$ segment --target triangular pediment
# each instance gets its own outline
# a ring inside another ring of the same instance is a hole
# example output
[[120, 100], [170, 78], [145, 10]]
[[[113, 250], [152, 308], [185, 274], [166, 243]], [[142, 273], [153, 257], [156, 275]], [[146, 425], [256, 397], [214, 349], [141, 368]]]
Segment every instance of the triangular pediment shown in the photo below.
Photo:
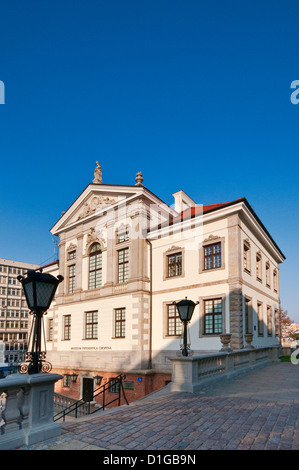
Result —
[[93, 217], [99, 216], [104, 212], [133, 197], [139, 193], [140, 188], [130, 187], [112, 187], [112, 185], [89, 185], [76, 200], [61, 216], [57, 223], [52, 227], [51, 232], [55, 234], [59, 233], [68, 228], [89, 220]]

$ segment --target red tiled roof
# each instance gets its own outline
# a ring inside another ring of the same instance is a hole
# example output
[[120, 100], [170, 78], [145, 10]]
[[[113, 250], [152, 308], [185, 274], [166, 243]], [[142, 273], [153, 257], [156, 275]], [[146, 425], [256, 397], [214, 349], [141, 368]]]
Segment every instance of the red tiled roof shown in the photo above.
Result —
[[48, 264], [41, 266], [41, 268], [45, 268], [55, 264], [58, 264], [58, 260], [57, 260], [55, 261], [54, 261]]
[[170, 218], [169, 222], [166, 221], [157, 227], [158, 229], [167, 226], [168, 224], [171, 225], [178, 222], [192, 218], [198, 215], [207, 213], [209, 212], [220, 208], [243, 200], [243, 198], [239, 198], [235, 200], [230, 202], [219, 203], [206, 205], [200, 205], [193, 207], [188, 208], [184, 210], [177, 216], [173, 218]]

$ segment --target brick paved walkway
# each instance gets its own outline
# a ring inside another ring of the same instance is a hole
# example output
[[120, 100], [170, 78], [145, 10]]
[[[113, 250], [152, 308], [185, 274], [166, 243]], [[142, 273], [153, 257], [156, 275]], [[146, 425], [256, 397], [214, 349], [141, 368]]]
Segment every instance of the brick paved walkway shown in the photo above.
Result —
[[277, 362], [233, 380], [218, 382], [212, 386], [206, 387], [200, 392], [192, 394], [181, 392], [158, 392], [134, 403], [97, 415], [72, 422], [62, 424], [62, 436], [58, 439], [35, 445], [28, 449], [64, 449], [151, 450], [202, 450], [206, 449], [221, 450], [252, 450], [299, 449], [299, 365]]

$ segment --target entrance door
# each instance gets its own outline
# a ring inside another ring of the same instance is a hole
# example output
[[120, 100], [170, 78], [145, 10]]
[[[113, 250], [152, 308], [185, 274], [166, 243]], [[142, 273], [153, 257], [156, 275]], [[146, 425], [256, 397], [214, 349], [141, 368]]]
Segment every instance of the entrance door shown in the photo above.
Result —
[[83, 390], [82, 397], [84, 401], [88, 402], [93, 400], [94, 385], [94, 381], [93, 378], [83, 377]]

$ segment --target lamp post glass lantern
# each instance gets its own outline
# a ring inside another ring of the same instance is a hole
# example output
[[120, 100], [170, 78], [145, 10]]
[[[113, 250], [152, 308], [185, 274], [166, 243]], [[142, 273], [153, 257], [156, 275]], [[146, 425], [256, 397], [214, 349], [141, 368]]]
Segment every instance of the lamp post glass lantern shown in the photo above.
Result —
[[27, 303], [30, 313], [34, 315], [28, 342], [28, 350], [26, 354], [26, 362], [19, 365], [19, 372], [32, 374], [42, 372], [49, 372], [52, 367], [50, 363], [45, 362], [46, 353], [43, 322], [43, 316], [49, 307], [54, 297], [58, 284], [64, 279], [60, 275], [56, 278], [52, 275], [32, 270], [28, 270], [26, 278], [19, 276], [17, 278], [22, 285]]
[[195, 306], [200, 302], [193, 302], [192, 300], [188, 300], [186, 296], [185, 299], [180, 301], [181, 302], [174, 302], [177, 308], [179, 315], [180, 318], [184, 325], [183, 336], [183, 347], [181, 348], [183, 357], [184, 356], [188, 356], [190, 353], [190, 347], [187, 343], [187, 325], [191, 320]]

